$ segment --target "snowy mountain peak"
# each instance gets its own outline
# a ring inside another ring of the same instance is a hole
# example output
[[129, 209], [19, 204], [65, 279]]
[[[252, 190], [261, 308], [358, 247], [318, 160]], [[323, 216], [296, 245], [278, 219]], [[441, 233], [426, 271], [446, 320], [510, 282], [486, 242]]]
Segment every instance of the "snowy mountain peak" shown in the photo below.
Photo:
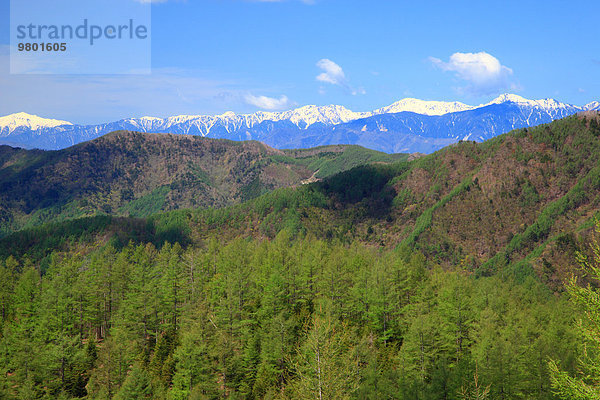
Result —
[[595, 101], [591, 102], [582, 107], [585, 110], [600, 110], [600, 101]]
[[26, 127], [33, 130], [44, 128], [51, 128], [63, 125], [71, 125], [73, 124], [67, 121], [43, 118], [38, 116], [21, 112], [19, 113], [11, 114], [0, 118], [0, 131], [8, 130], [9, 133], [19, 127]]
[[224, 113], [219, 116], [223, 119], [233, 119], [237, 116], [236, 115], [235, 113], [231, 111], [228, 111]]
[[412, 98], [405, 98], [386, 107], [378, 109], [373, 112], [375, 114], [380, 114], [404, 112], [407, 111], [427, 115], [443, 115], [448, 113], [464, 111], [473, 109], [475, 107], [459, 102], [428, 101]]
[[161, 121], [162, 119], [163, 118], [148, 116], [144, 116], [138, 119], [145, 121]]
[[308, 105], [299, 108], [279, 113], [273, 113], [272, 118], [265, 118], [275, 120], [288, 120], [301, 128], [305, 128], [315, 123], [334, 124], [343, 123], [372, 115], [369, 113], [352, 111], [342, 106], [338, 105], [319, 106], [313, 105]]
[[508, 102], [519, 103], [523, 103], [527, 104], [531, 102], [533, 102], [532, 101], [518, 95], [514, 94], [505, 93], [497, 97], [488, 103], [486, 103], [486, 105], [495, 104], [500, 104]]
[[514, 94], [503, 94], [490, 102], [482, 105], [482, 106], [486, 106], [494, 104], [501, 104], [510, 102], [515, 103], [522, 106], [537, 107], [550, 111], [554, 110], [565, 109], [573, 109], [578, 108], [570, 104], [562, 103], [554, 99], [550, 98], [535, 100], [530, 100]]

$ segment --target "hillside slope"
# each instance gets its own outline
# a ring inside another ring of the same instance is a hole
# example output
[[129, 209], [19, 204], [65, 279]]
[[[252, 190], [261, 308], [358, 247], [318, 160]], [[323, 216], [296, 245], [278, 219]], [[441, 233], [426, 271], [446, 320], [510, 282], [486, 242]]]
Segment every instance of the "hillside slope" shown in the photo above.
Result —
[[[517, 274], [529, 274], [532, 270], [547, 283], [557, 287], [574, 264], [575, 251], [588, 251], [585, 242], [600, 208], [600, 167], [597, 162], [600, 151], [600, 124], [598, 114], [594, 112], [584, 116], [574, 116], [530, 129], [517, 130], [480, 144], [473, 142], [462, 142], [411, 162], [359, 167], [300, 189], [279, 191], [232, 209], [189, 213], [184, 217], [195, 241], [217, 232], [223, 237], [233, 238], [242, 235], [274, 237], [283, 227], [309, 232], [319, 237], [362, 242], [385, 247], [404, 246], [419, 250], [428, 258], [443, 265], [462, 265], [468, 270], [486, 274], [509, 267]], [[175, 216], [158, 217], [167, 221]]]
[[[225, 241], [241, 237], [272, 238], [284, 228], [298, 233], [305, 232], [317, 237], [387, 247], [403, 246], [422, 252], [430, 261], [443, 265], [461, 265], [466, 270], [485, 275], [508, 269], [518, 275], [535, 274], [550, 285], [556, 288], [574, 265], [575, 251], [588, 251], [585, 242], [600, 208], [600, 167], [597, 162], [600, 151], [600, 114], [590, 111], [586, 116], [578, 115], [533, 128], [514, 131], [483, 143], [462, 142], [416, 160], [360, 166], [312, 184], [278, 190], [242, 204], [219, 209], [175, 211], [157, 215], [149, 220], [152, 232], [165, 232], [184, 243], [201, 243], [214, 235]], [[7, 247], [17, 236], [2, 242]]]
[[114, 215], [144, 217], [156, 212], [186, 207], [220, 207], [245, 201], [276, 188], [298, 185], [307, 180], [312, 181], [364, 163], [377, 162], [389, 162], [407, 157], [403, 155], [389, 155], [353, 146], [331, 146], [308, 150], [280, 151], [257, 142], [236, 142], [182, 135], [162, 134], [147, 134], [125, 131], [121, 131], [59, 151], [24, 150], [0, 146], [0, 228], [4, 232], [52, 220], [104, 213]]

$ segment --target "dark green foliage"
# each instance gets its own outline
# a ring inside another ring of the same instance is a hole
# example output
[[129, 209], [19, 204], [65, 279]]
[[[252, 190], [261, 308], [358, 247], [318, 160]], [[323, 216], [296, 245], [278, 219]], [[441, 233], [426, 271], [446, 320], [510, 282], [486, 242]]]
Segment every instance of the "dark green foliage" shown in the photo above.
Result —
[[386, 169], [374, 166], [366, 166], [364, 167], [358, 167], [346, 172], [338, 174], [318, 185], [326, 194], [343, 203], [356, 203], [368, 197], [374, 198], [386, 196], [382, 192], [388, 182], [396, 171], [390, 168]]
[[261, 185], [260, 177], [256, 177], [254, 180], [247, 185], [242, 187], [240, 191], [242, 201], [246, 201], [257, 197], [264, 193], [267, 189]]
[[53, 223], [17, 232], [0, 239], [0, 259], [12, 255], [21, 257], [26, 254], [34, 260], [39, 260], [49, 255], [53, 250], [66, 249], [71, 243], [78, 242], [83, 244], [93, 242], [99, 235], [108, 234], [116, 239], [114, 243], [127, 243], [131, 240], [136, 241], [148, 241], [152, 236], [153, 227], [147, 225], [146, 221], [142, 220], [110, 217], [106, 215], [72, 220], [60, 223]]
[[87, 245], [94, 242], [100, 237], [109, 238], [110, 244], [119, 249], [123, 247], [131, 241], [138, 243], [152, 241], [158, 246], [162, 246], [165, 241], [171, 242], [188, 243], [189, 227], [180, 214], [173, 213], [161, 218], [146, 220], [130, 218], [122, 218], [106, 216], [100, 216], [77, 219], [59, 223], [51, 223], [17, 232], [0, 239], [0, 259], [5, 258], [11, 255], [21, 257], [25, 255], [31, 259], [39, 262], [43, 273], [48, 265], [50, 252], [57, 250], [67, 250], [78, 245]]

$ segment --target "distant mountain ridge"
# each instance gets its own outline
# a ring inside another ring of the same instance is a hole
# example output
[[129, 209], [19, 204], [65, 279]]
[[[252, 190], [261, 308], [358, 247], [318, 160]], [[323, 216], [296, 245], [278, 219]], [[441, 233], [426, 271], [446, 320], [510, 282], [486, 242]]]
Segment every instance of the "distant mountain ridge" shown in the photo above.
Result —
[[117, 131], [78, 145], [58, 151], [26, 150], [0, 146], [0, 236], [9, 231], [45, 222], [101, 213], [123, 216], [145, 217], [156, 212], [191, 207], [219, 207], [240, 203], [277, 188], [295, 186], [314, 181], [357, 166], [373, 163], [387, 163], [407, 159], [409, 155], [390, 155], [354, 146], [327, 146], [305, 150], [278, 150], [255, 141], [243, 142], [204, 138], [197, 136]]
[[18, 147], [54, 150], [68, 147], [84, 141], [90, 140], [116, 130], [132, 130], [149, 133], [161, 133], [188, 134], [214, 138], [224, 138], [234, 140], [258, 140], [277, 148], [314, 147], [318, 145], [341, 144], [357, 144], [373, 149], [390, 153], [399, 152], [431, 152], [459, 140], [471, 140], [482, 141], [510, 130], [549, 122], [583, 111], [600, 109], [600, 102], [596, 101], [583, 106], [577, 106], [552, 99], [529, 100], [515, 94], [504, 94], [487, 103], [475, 107], [458, 102], [425, 101], [411, 98], [405, 98], [388, 106], [369, 112], [354, 112], [340, 105], [318, 106], [310, 105], [283, 112], [267, 112], [261, 111], [251, 114], [236, 114], [230, 111], [220, 115], [181, 115], [164, 118], [150, 117], [130, 118], [98, 125], [78, 125], [65, 121], [42, 118], [24, 113], [14, 114], [0, 118], [0, 143]]

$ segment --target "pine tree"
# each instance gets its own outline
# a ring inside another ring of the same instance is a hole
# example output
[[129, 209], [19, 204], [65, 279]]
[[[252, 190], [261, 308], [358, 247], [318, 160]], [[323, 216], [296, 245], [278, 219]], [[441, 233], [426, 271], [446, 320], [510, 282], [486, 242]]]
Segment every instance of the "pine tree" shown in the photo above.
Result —
[[315, 313], [311, 322], [306, 331], [306, 339], [298, 350], [295, 365], [296, 380], [292, 385], [290, 397], [296, 399], [339, 400], [350, 399], [357, 389], [360, 376], [358, 362], [356, 357], [354, 345], [351, 339], [351, 333], [347, 326], [337, 321], [328, 310], [324, 313], [320, 311]]
[[[593, 256], [589, 258], [582, 253], [578, 253], [577, 260], [589, 279], [595, 283], [593, 287], [589, 282], [587, 286], [580, 286], [574, 276], [571, 277], [566, 286], [573, 302], [583, 310], [584, 317], [578, 323], [577, 329], [583, 343], [582, 353], [579, 359], [578, 376], [573, 376], [561, 369], [558, 363], [554, 360], [549, 362], [552, 386], [554, 393], [564, 399], [580, 400], [589, 399], [600, 399], [600, 290], [596, 287], [600, 280], [600, 242], [596, 236], [591, 244], [591, 248]], [[595, 235], [600, 234], [600, 220], [596, 225]]]
[[134, 400], [153, 399], [153, 390], [150, 377], [145, 369], [137, 363], [133, 365], [126, 378], [119, 390], [113, 398], [115, 400]]
[[33, 266], [26, 266], [20, 276], [15, 286], [15, 321], [5, 328], [4, 337], [5, 342], [9, 349], [9, 367], [13, 372], [11, 379], [25, 390], [30, 391], [37, 391], [34, 378], [39, 377], [40, 361], [36, 356], [36, 350], [42, 348], [37, 334], [38, 330], [38, 319], [37, 315], [40, 298], [40, 278], [39, 273]]
[[0, 282], [3, 282], [0, 286], [0, 337], [2, 333], [2, 328], [11, 315], [12, 303], [16, 270], [18, 266], [18, 262], [11, 256], [4, 261], [6, 262], [0, 263]]
[[209, 348], [211, 343], [208, 339], [207, 331], [212, 331], [212, 327], [203, 325], [198, 319], [193, 321], [188, 321], [190, 326], [189, 330], [181, 333], [181, 343], [176, 349], [173, 355], [175, 363], [175, 371], [172, 381], [172, 386], [169, 392], [169, 399], [188, 399], [195, 392], [204, 396], [213, 398], [218, 396], [217, 385], [213, 368], [214, 362], [209, 355]]

